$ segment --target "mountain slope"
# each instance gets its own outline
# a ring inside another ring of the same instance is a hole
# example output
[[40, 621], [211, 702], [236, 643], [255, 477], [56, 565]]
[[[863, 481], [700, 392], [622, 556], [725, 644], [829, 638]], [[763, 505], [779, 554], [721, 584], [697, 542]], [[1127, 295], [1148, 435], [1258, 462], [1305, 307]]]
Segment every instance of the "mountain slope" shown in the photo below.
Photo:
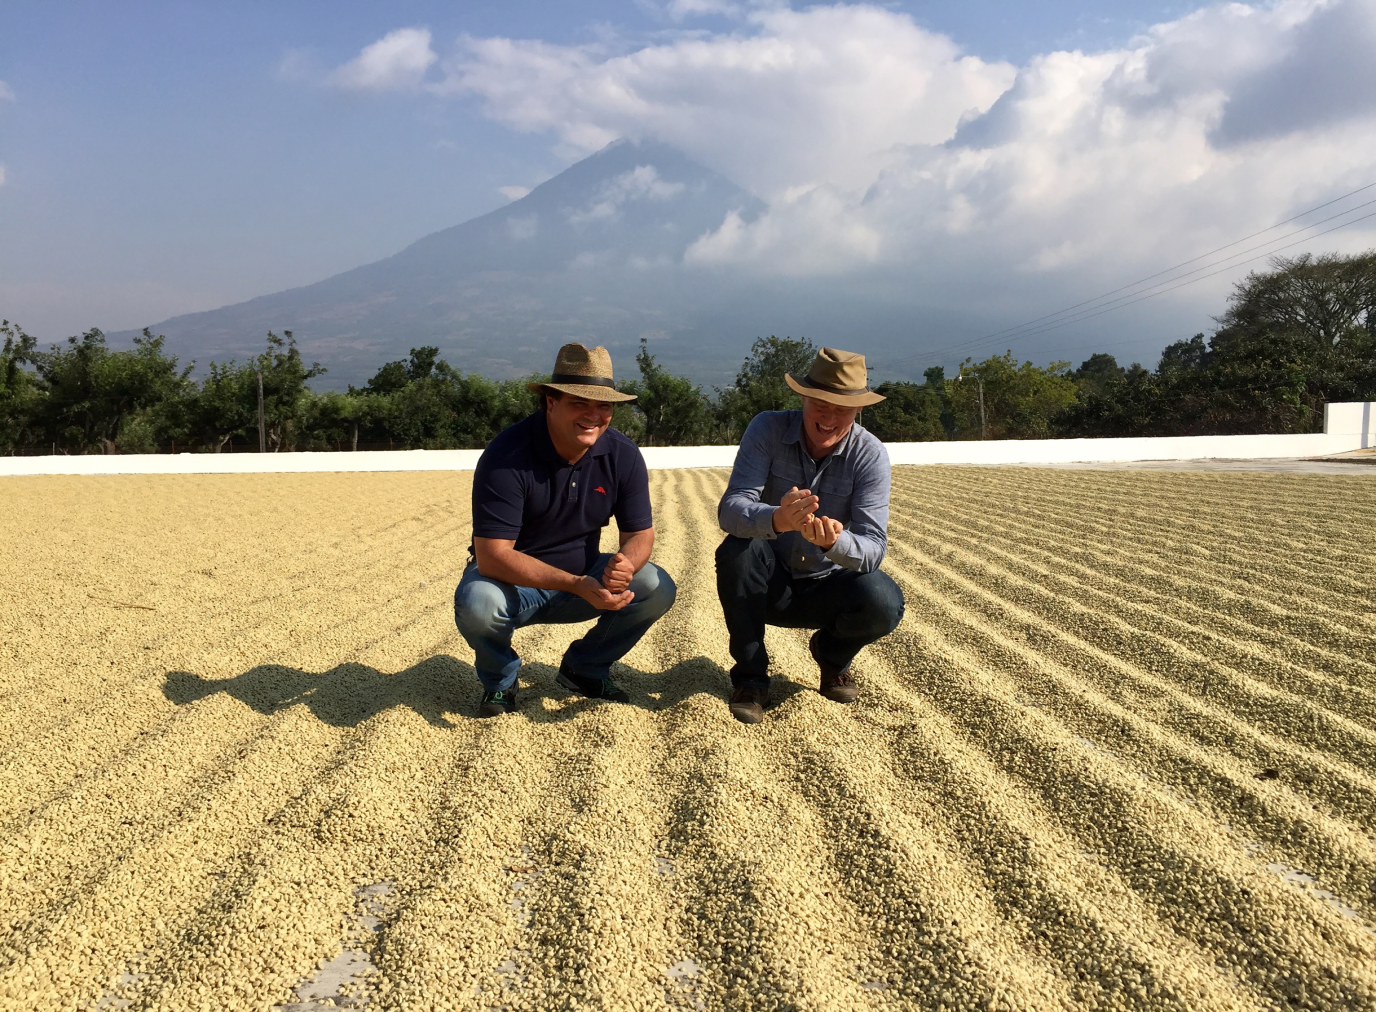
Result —
[[[312, 284], [211, 311], [175, 317], [153, 327], [179, 355], [203, 362], [256, 354], [268, 329], [294, 331], [305, 356], [329, 366], [331, 385], [361, 381], [385, 360], [404, 356], [411, 346], [436, 345], [453, 364], [499, 377], [548, 368], [558, 344], [575, 339], [620, 349], [621, 372], [627, 371], [629, 351], [641, 337], [676, 338], [666, 359], [684, 361], [707, 339], [703, 327], [713, 301], [714, 279], [702, 274], [687, 286], [678, 267], [688, 246], [734, 211], [750, 219], [763, 209], [757, 200], [724, 178], [665, 145], [621, 141], [576, 164], [504, 208], [422, 238], [395, 255]], [[703, 378], [729, 368], [727, 355], [718, 369], [696, 370]], [[738, 361], [741, 335], [733, 335], [731, 355]]]

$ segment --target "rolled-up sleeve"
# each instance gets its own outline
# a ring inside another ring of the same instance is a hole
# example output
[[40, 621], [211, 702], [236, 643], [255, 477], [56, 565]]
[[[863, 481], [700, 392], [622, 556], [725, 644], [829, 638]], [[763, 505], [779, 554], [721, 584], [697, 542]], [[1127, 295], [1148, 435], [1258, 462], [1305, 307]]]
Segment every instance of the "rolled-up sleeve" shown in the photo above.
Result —
[[891, 468], [886, 448], [877, 440], [871, 440], [855, 463], [849, 522], [825, 557], [837, 564], [860, 573], [868, 573], [878, 569], [886, 553], [891, 483]]
[[718, 517], [720, 527], [727, 533], [738, 537], [774, 539], [778, 536], [773, 527], [774, 507], [761, 501], [769, 473], [770, 462], [777, 439], [770, 431], [770, 418], [762, 414], [753, 419], [742, 436], [727, 489], [719, 504]]

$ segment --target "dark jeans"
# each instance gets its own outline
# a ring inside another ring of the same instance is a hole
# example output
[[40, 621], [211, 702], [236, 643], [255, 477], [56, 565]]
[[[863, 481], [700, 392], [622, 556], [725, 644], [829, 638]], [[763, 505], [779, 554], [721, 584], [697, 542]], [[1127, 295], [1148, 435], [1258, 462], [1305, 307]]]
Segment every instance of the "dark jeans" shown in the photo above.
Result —
[[904, 614], [904, 594], [891, 578], [878, 570], [864, 574], [842, 569], [822, 577], [795, 579], [786, 565], [776, 559], [771, 541], [727, 536], [716, 552], [717, 587], [729, 635], [729, 650], [735, 662], [731, 670], [733, 685], [751, 684], [768, 688], [768, 658], [764, 643], [765, 625], [822, 630], [816, 642], [816, 660], [836, 672], [845, 668], [862, 647], [885, 636], [896, 627]]

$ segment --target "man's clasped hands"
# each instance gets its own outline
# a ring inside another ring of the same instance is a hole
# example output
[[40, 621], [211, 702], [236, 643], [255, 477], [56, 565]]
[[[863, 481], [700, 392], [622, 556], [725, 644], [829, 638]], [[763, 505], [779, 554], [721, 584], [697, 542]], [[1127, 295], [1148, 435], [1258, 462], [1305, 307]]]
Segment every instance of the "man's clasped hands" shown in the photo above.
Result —
[[[810, 543], [825, 551], [833, 547], [844, 526], [840, 521], [824, 516], [817, 516], [815, 512], [819, 504], [819, 497], [807, 489], [798, 489], [795, 485], [782, 498], [773, 515], [772, 521], [775, 532], [797, 531]], [[619, 610], [633, 599], [634, 594], [627, 589], [636, 571], [634, 563], [619, 551], [611, 557], [599, 581], [591, 576], [583, 577], [584, 587], [578, 592], [600, 610]]]
[[820, 499], [808, 489], [799, 489], [795, 486], [782, 496], [780, 504], [773, 514], [773, 527], [776, 532], [796, 531], [801, 533], [804, 539], [825, 551], [833, 547], [844, 526], [841, 522], [828, 517], [815, 515]]
[[608, 562], [600, 580], [592, 576], [584, 576], [581, 581], [582, 586], [578, 590], [579, 595], [600, 610], [618, 611], [632, 601], [635, 595], [628, 588], [636, 573], [635, 564], [624, 553], [616, 552]]

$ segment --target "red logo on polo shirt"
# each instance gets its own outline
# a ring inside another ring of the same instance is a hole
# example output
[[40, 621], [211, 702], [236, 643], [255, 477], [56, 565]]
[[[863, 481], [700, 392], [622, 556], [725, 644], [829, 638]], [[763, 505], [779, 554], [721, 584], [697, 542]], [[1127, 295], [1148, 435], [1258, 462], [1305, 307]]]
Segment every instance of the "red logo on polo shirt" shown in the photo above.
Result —
[[601, 486], [597, 486], [595, 489], [597, 492], [605, 495], [606, 493], [605, 489]]

